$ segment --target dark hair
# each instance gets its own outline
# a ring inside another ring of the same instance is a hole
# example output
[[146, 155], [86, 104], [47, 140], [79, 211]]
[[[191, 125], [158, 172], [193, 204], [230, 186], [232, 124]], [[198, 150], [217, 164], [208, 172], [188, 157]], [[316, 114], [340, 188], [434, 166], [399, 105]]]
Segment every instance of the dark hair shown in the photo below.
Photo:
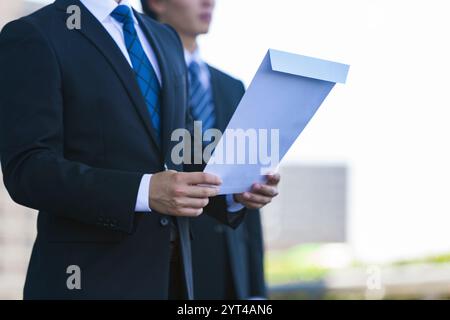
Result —
[[152, 10], [148, 4], [148, 0], [141, 0], [141, 2], [143, 13], [144, 13], [150, 17], [156, 20], [158, 20], [158, 17], [155, 11]]

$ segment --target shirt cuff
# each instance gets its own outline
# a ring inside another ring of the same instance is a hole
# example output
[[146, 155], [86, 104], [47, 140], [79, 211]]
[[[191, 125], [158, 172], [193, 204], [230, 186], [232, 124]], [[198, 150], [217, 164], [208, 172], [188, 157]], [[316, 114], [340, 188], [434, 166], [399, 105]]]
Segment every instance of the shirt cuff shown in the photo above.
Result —
[[140, 185], [138, 191], [136, 203], [135, 208], [135, 212], [151, 212], [151, 210], [149, 204], [149, 194], [151, 179], [152, 174], [144, 174], [142, 178], [141, 179]]
[[235, 213], [243, 209], [244, 207], [243, 205], [239, 203], [234, 200], [233, 194], [227, 194], [226, 197], [227, 209], [229, 213]]

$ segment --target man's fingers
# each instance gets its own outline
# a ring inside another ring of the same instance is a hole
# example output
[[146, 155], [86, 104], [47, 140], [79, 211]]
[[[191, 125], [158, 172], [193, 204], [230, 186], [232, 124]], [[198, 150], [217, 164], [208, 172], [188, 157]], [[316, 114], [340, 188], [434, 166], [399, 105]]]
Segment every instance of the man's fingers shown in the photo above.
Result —
[[207, 198], [216, 196], [220, 190], [216, 187], [204, 186], [188, 186], [185, 192], [186, 196], [193, 198]]
[[194, 185], [203, 184], [219, 186], [222, 182], [220, 178], [217, 176], [208, 173], [200, 172], [193, 172], [191, 173], [180, 173], [185, 176], [184, 177], [186, 183], [189, 184]]
[[256, 203], [264, 205], [267, 204], [271, 202], [271, 197], [269, 197], [258, 194], [251, 192], [245, 192], [243, 195], [243, 197], [244, 201]]
[[209, 198], [218, 195], [218, 186], [221, 182], [219, 178], [213, 175], [200, 172], [194, 173], [188, 173], [172, 171], [168, 170], [163, 172], [155, 173], [151, 181], [149, 195], [149, 202], [151, 205], [151, 209], [162, 213], [177, 216], [183, 216], [194, 217], [199, 215], [203, 212], [203, 208], [209, 203]]
[[273, 197], [277, 196], [278, 194], [277, 188], [269, 185], [259, 184], [254, 184], [252, 187], [252, 193], [260, 194], [264, 196]]
[[191, 198], [185, 197], [187, 198], [182, 198], [174, 200], [177, 207], [190, 208], [198, 209], [203, 208], [209, 203], [209, 199], [207, 198]]
[[248, 201], [243, 201], [242, 203], [246, 208], [251, 209], [262, 209], [260, 208], [264, 207], [264, 205], [259, 203]]
[[202, 214], [203, 212], [203, 208], [197, 209], [199, 208], [180, 208], [177, 212], [177, 214], [175, 215], [181, 216], [196, 217]]
[[267, 184], [270, 185], [277, 185], [280, 181], [281, 177], [279, 173], [273, 173], [275, 174], [270, 174], [266, 176], [267, 178]]

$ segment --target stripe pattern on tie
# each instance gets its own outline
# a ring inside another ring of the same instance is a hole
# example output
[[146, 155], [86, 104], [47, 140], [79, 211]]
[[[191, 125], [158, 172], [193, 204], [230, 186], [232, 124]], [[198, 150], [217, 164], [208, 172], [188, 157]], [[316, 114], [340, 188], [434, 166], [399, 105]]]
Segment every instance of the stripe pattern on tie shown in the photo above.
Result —
[[118, 5], [111, 14], [111, 16], [122, 25], [125, 43], [138, 84], [145, 100], [152, 124], [157, 134], [158, 143], [161, 144], [161, 117], [160, 96], [161, 88], [156, 74], [146, 54], [138, 37], [134, 23], [133, 14], [130, 8], [125, 5]]
[[215, 116], [214, 109], [212, 92], [210, 88], [205, 88], [202, 84], [200, 80], [200, 67], [198, 63], [193, 61], [188, 65], [189, 73], [189, 81], [190, 107], [190, 111], [194, 121], [201, 121], [203, 131], [212, 128], [215, 124]]

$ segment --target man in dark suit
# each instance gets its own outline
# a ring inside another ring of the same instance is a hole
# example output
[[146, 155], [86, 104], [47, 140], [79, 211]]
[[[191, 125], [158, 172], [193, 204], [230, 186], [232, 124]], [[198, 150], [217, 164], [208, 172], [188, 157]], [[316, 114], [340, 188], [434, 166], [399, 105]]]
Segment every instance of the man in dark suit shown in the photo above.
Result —
[[[251, 209], [241, 225], [235, 230], [219, 224], [216, 220], [204, 215], [192, 221], [191, 226], [194, 237], [192, 243], [195, 299], [242, 299], [266, 297], [263, 267], [263, 246], [262, 231], [259, 211], [257, 206]], [[141, 0], [144, 13], [160, 21], [171, 25], [179, 34], [185, 50], [185, 58], [190, 77], [190, 103], [191, 117], [195, 120], [202, 120], [204, 128], [211, 121], [211, 126], [223, 132], [232, 116], [245, 90], [241, 81], [235, 79], [203, 62], [199, 54], [197, 43], [197, 37], [208, 32], [215, 3], [215, 0]], [[196, 114], [197, 102], [208, 100], [208, 90], [210, 95], [210, 105], [203, 106], [203, 119], [197, 119]], [[193, 171], [203, 171], [205, 164], [189, 166], [186, 170]], [[197, 98], [202, 92], [207, 98]], [[211, 110], [210, 115], [206, 117], [208, 106]], [[196, 88], [196, 81], [201, 85], [200, 89]]]
[[[200, 216], [210, 197], [216, 196], [220, 178], [203, 173], [187, 173], [170, 158], [171, 150], [179, 141], [171, 141], [171, 133], [176, 129], [186, 127], [187, 107], [187, 78], [181, 42], [174, 30], [135, 12], [126, 0], [80, 0], [58, 0], [51, 5], [5, 26], [0, 35], [0, 139], [1, 161], [5, 184], [12, 198], [18, 203], [38, 210], [38, 234], [33, 249], [24, 290], [24, 297], [29, 299], [74, 298], [148, 299], [193, 298], [192, 272], [189, 227], [189, 217]], [[223, 223], [236, 227], [244, 217], [244, 211], [229, 213], [223, 196], [221, 201], [215, 201], [217, 208], [208, 212]], [[276, 187], [269, 178], [264, 190], [276, 193]], [[265, 192], [254, 190], [250, 197], [258, 197]], [[80, 18], [79, 28], [69, 22]]]

